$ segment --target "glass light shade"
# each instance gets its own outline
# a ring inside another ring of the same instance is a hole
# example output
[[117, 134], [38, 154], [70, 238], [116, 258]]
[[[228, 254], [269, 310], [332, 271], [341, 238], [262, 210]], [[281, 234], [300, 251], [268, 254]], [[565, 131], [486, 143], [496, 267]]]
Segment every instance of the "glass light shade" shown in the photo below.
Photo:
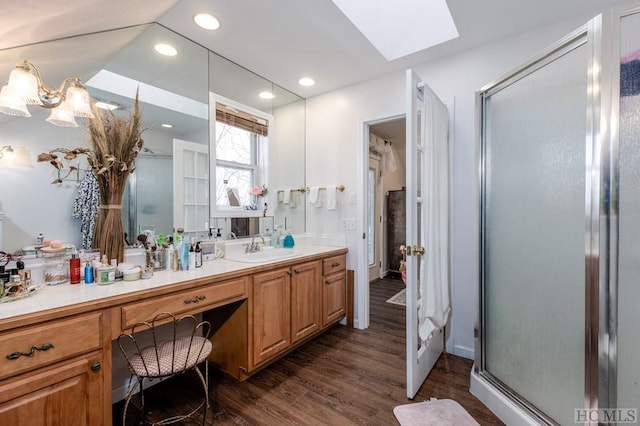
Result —
[[1, 148], [0, 149], [0, 159], [5, 159], [3, 160], [9, 161], [13, 160], [15, 157], [15, 152], [11, 146], [8, 145]]
[[94, 118], [94, 115], [91, 109], [90, 100], [89, 94], [84, 88], [76, 86], [70, 86], [67, 90], [66, 94], [66, 98], [65, 102], [69, 104], [73, 111], [73, 114], [77, 117], [81, 117]]
[[36, 76], [23, 68], [16, 68], [10, 73], [8, 85], [12, 93], [20, 94], [24, 99], [26, 104], [35, 105], [43, 105], [38, 94], [38, 82]]
[[64, 102], [57, 107], [53, 108], [50, 115], [46, 121], [60, 127], [79, 127], [75, 120], [73, 108], [66, 99]]
[[31, 115], [27, 108], [23, 98], [15, 95], [11, 94], [11, 90], [8, 85], [4, 85], [0, 91], [0, 112], [5, 114], [14, 116], [31, 117]]

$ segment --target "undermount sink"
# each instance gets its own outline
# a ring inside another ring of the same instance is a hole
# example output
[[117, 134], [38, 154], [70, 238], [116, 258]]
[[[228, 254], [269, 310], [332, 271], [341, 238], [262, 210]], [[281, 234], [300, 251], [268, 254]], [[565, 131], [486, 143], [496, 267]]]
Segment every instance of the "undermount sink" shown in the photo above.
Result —
[[298, 254], [295, 250], [269, 247], [265, 247], [259, 251], [251, 253], [238, 252], [236, 253], [228, 253], [225, 257], [226, 259], [239, 262], [250, 263], [257, 263], [275, 261], [295, 256]]

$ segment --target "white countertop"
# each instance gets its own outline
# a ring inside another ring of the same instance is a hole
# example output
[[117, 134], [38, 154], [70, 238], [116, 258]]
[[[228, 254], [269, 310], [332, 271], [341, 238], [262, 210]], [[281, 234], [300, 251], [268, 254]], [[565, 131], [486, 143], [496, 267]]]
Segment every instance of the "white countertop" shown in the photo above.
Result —
[[[223, 258], [204, 262], [202, 267], [193, 270], [179, 271], [155, 271], [153, 278], [134, 281], [117, 281], [112, 284], [104, 285], [80, 283], [72, 285], [68, 283], [41, 287], [32, 295], [19, 300], [0, 303], [0, 320], [22, 315], [94, 301], [138, 291], [148, 290], [196, 279], [226, 274], [276, 262], [244, 263]], [[343, 248], [338, 246], [302, 245], [296, 244], [295, 249], [296, 255], [282, 259], [282, 261], [289, 261], [305, 257], [324, 253]], [[232, 243], [227, 250], [238, 250]]]

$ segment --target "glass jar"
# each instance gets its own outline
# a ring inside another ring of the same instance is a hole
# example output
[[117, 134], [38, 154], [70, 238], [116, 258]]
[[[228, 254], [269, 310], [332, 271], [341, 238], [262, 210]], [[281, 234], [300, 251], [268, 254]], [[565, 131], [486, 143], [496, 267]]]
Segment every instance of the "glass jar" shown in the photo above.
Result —
[[44, 266], [44, 283], [47, 285], [55, 285], [67, 282], [69, 278], [68, 264], [66, 254], [64, 253], [58, 253], [44, 254], [45, 263]]

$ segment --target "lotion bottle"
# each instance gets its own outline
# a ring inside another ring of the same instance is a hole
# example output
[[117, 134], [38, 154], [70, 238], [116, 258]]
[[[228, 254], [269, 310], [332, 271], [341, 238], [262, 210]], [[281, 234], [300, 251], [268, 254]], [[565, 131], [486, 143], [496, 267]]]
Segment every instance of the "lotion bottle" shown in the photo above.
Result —
[[225, 243], [221, 235], [221, 228], [218, 228], [217, 231], [216, 239], [214, 245], [215, 254], [215, 258], [224, 258], [225, 256]]
[[276, 225], [274, 230], [271, 236], [271, 246], [275, 248], [280, 247], [280, 240], [281, 234], [279, 225]]

